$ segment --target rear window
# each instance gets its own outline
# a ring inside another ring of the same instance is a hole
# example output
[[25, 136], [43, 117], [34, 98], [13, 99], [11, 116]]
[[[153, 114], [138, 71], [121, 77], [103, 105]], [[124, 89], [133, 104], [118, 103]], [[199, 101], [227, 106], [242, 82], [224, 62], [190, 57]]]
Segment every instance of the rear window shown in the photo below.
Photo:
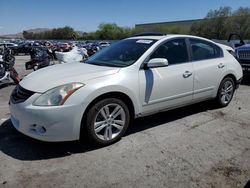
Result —
[[209, 59], [222, 57], [222, 53], [223, 55], [221, 48], [212, 43], [203, 40], [197, 39], [190, 39], [190, 42], [192, 54], [192, 60], [196, 61]]

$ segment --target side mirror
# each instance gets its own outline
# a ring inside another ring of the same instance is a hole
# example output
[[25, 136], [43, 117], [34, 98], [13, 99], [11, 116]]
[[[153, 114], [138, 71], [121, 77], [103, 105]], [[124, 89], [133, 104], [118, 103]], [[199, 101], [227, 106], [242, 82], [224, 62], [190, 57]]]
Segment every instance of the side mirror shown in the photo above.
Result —
[[164, 58], [152, 58], [154, 59], [150, 59], [149, 62], [147, 62], [145, 66], [147, 67], [145, 68], [153, 68], [160, 67], [164, 67], [168, 66], [168, 60]]

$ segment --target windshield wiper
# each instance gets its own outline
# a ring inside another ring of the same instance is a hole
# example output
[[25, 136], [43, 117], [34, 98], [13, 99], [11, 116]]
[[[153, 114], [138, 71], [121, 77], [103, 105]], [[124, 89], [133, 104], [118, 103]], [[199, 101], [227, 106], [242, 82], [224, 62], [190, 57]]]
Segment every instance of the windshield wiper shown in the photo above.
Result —
[[114, 67], [122, 67], [117, 65], [111, 64], [110, 64], [99, 62], [90, 61], [88, 62], [89, 61], [85, 62], [85, 63], [93, 65], [101, 66]]

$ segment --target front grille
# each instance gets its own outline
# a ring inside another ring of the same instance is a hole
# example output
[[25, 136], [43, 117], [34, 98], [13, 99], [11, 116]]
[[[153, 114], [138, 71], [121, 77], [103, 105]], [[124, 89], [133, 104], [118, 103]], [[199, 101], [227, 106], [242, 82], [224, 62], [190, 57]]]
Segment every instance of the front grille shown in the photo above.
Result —
[[15, 104], [20, 103], [25, 101], [35, 93], [35, 92], [27, 90], [23, 88], [19, 85], [17, 85], [14, 90], [13, 90], [10, 98], [11, 102]]
[[239, 59], [249, 59], [250, 61], [250, 51], [239, 51], [238, 53]]

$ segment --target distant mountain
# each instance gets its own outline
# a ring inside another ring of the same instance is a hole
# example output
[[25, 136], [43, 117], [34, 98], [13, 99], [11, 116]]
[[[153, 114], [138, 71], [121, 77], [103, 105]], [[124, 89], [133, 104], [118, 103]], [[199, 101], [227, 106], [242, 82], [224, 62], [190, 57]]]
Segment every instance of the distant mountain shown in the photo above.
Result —
[[[21, 33], [11, 34], [4, 35], [0, 35], [0, 39], [1, 37], [4, 38], [14, 39], [19, 38], [23, 38], [23, 36], [22, 31]], [[38, 33], [53, 30], [49, 28], [36, 28], [34, 29], [24, 30], [28, 32]]]
[[22, 39], [23, 37], [22, 33], [18, 33], [16, 34], [10, 34], [4, 35], [0, 35], [0, 38], [13, 39]]
[[39, 33], [52, 30], [53, 29], [47, 28], [36, 28], [34, 29], [24, 30], [28, 32]]

